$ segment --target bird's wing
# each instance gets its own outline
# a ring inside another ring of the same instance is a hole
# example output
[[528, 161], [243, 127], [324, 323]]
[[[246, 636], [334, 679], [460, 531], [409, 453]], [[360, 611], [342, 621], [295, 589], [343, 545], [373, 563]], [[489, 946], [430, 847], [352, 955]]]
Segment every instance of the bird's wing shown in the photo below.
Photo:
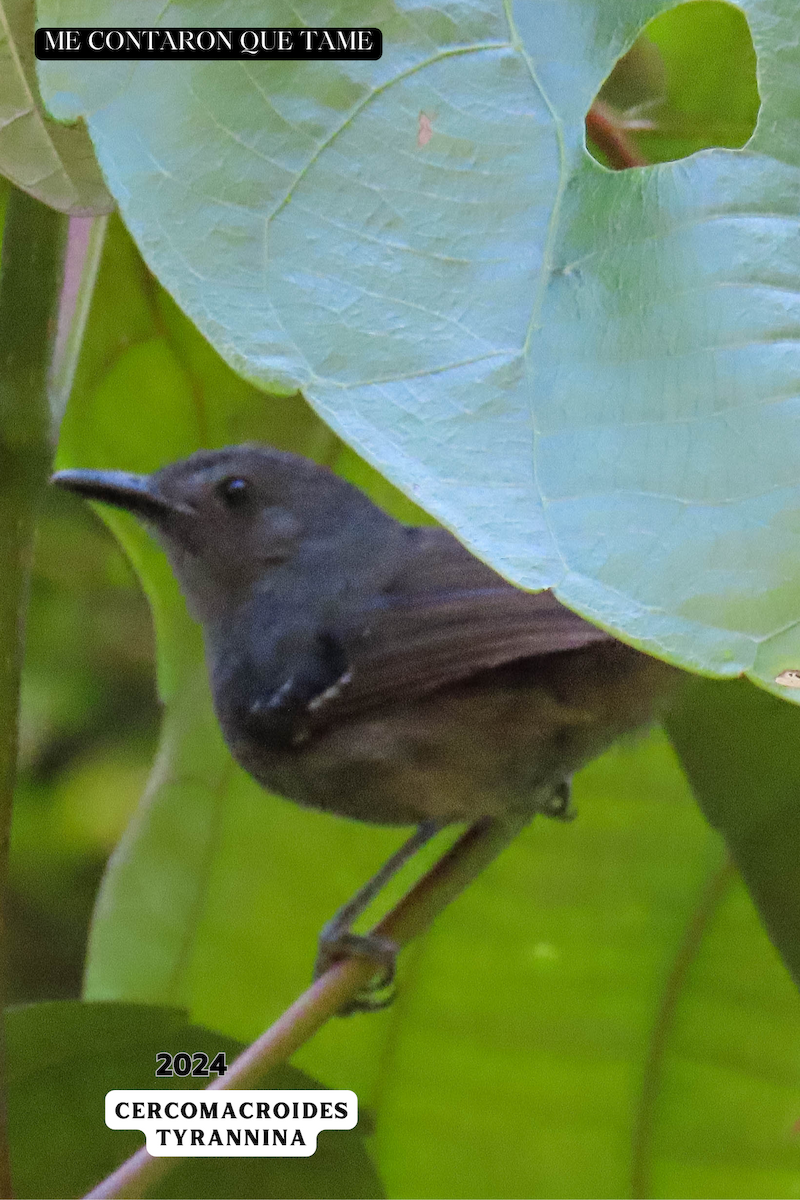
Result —
[[419, 696], [505, 664], [614, 639], [563, 606], [549, 590], [533, 594], [515, 589], [468, 552], [446, 531], [419, 529], [414, 553], [398, 575], [398, 582], [369, 605], [353, 609], [333, 633], [342, 644], [349, 666], [347, 684], [332, 692], [330, 703], [316, 704], [317, 719], [324, 723], [348, 718], [366, 710]]

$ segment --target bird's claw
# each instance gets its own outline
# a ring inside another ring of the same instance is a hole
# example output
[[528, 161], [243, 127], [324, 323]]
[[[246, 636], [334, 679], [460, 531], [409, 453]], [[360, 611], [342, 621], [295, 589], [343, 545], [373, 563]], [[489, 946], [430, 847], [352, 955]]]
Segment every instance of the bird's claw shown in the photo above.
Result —
[[357, 934], [349, 930], [326, 926], [320, 934], [318, 952], [313, 975], [315, 981], [335, 963], [349, 957], [365, 958], [374, 963], [379, 974], [360, 992], [338, 1011], [340, 1015], [349, 1015], [356, 1012], [372, 1012], [386, 1007], [393, 1002], [395, 991], [393, 986], [396, 970], [397, 945], [389, 939], [373, 934]]
[[545, 801], [541, 810], [546, 816], [563, 821], [572, 821], [577, 814], [571, 802], [571, 781], [567, 779], [557, 786]]

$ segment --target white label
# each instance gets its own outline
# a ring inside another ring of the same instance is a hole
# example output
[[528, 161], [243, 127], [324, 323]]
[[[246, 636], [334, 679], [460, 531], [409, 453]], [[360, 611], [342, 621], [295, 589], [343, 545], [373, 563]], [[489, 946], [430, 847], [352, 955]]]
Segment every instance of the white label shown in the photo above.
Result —
[[358, 1121], [358, 1104], [355, 1092], [326, 1090], [119, 1090], [107, 1092], [105, 1103], [105, 1124], [112, 1129], [138, 1129], [145, 1132], [147, 1151], [154, 1157], [221, 1157], [246, 1156], [307, 1157], [316, 1153], [318, 1132], [323, 1129], [351, 1129]]

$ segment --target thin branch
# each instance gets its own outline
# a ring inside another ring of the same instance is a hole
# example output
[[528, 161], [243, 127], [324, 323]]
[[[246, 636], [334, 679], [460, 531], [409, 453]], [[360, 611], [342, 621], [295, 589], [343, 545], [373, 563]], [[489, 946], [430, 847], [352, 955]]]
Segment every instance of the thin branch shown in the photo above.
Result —
[[587, 135], [603, 153], [612, 169], [617, 170], [648, 165], [648, 161], [639, 151], [634, 141], [628, 134], [613, 109], [600, 100], [595, 100], [586, 117], [586, 127]]
[[[269, 1069], [286, 1060], [364, 988], [375, 974], [375, 964], [367, 959], [354, 957], [337, 962], [315, 982], [265, 1032], [234, 1061], [225, 1076], [213, 1082], [207, 1090], [223, 1090], [254, 1087]], [[438, 914], [516, 837], [530, 818], [526, 816], [511, 816], [501, 819], [487, 818], [475, 823], [371, 931], [402, 946], [428, 928]], [[133, 1199], [139, 1198], [179, 1160], [151, 1156], [144, 1146], [86, 1195], [86, 1200]]]

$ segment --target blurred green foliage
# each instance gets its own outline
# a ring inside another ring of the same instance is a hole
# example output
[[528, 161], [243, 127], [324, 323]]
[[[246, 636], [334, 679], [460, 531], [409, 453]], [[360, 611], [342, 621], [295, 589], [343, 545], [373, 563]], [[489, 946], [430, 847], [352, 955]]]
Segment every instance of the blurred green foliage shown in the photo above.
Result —
[[122, 550], [96, 515], [83, 503], [48, 493], [40, 522], [32, 583], [22, 701], [20, 771], [12, 834], [10, 873], [11, 1001], [79, 995], [89, 918], [102, 869], [141, 795], [155, 748], [159, 718], [153, 673], [153, 623], [145, 599]]

